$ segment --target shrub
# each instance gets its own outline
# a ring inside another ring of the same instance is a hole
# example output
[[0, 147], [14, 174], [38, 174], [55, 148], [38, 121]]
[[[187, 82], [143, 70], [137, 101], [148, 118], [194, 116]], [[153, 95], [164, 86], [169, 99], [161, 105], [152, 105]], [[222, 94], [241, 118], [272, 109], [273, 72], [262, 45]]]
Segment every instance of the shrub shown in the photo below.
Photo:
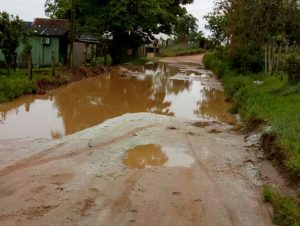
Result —
[[107, 57], [98, 57], [95, 62], [96, 65], [109, 66], [113, 65], [112, 64], [112, 59], [110, 55], [105, 56]]
[[11, 76], [12, 77], [4, 78], [0, 78], [0, 103], [9, 101], [24, 94], [29, 94], [33, 93], [36, 89], [36, 85], [25, 77], [20, 78]]
[[300, 58], [295, 58], [297, 57], [293, 56], [289, 58], [288, 59], [286, 63], [286, 70], [288, 74], [288, 78], [290, 83], [300, 83]]

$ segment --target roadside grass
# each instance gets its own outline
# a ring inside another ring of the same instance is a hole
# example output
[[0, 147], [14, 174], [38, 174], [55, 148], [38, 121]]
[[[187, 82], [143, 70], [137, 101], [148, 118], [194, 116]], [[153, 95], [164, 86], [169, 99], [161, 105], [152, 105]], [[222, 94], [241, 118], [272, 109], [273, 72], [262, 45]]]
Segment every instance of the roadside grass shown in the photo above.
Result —
[[[263, 73], [253, 74], [241, 74], [231, 68], [229, 63], [221, 53], [216, 51], [207, 53], [204, 59], [204, 63], [208, 69], [212, 70], [222, 81], [225, 91], [226, 97], [233, 102], [233, 108], [230, 110], [235, 113], [239, 113], [243, 122], [249, 127], [253, 126], [257, 122], [265, 122], [267, 126], [265, 133], [269, 133], [276, 136], [276, 145], [281, 148], [275, 150], [284, 152], [285, 159], [282, 159], [285, 167], [290, 174], [297, 176], [293, 178], [299, 178], [300, 174], [300, 84], [296, 85], [292, 85], [288, 83], [287, 75], [283, 74], [275, 76], [268, 75]], [[287, 197], [282, 197], [274, 191], [269, 189], [264, 189], [264, 195], [267, 201], [271, 202], [274, 207], [274, 222], [279, 225], [300, 225], [299, 215], [300, 211], [299, 200], [297, 201]], [[295, 181], [296, 184], [300, 181]], [[279, 155], [281, 153], [274, 153]]]
[[34, 92], [37, 88], [34, 82], [30, 81], [29, 80], [26, 74], [26, 71], [21, 70], [16, 72], [11, 72], [11, 76], [7, 76], [0, 72], [0, 103], [5, 102], [7, 102], [24, 94], [29, 94]]
[[160, 56], [163, 57], [170, 57], [187, 55], [198, 54], [205, 52], [205, 50], [199, 48], [198, 44], [173, 44], [175, 45], [170, 45], [170, 46], [166, 48], [162, 48], [160, 51]]
[[295, 199], [294, 199], [290, 197], [284, 197], [282, 196], [271, 187], [266, 185], [263, 189], [263, 196], [265, 201], [271, 203], [273, 207], [274, 211], [273, 223], [277, 225], [288, 226], [299, 226], [300, 224], [300, 202], [299, 198]]
[[12, 100], [22, 95], [27, 94], [31, 94], [37, 92], [38, 88], [36, 84], [37, 79], [38, 80], [45, 80], [49, 81], [49, 80], [53, 79], [51, 75], [51, 68], [43, 68], [39, 69], [34, 69], [33, 72], [33, 79], [31, 82], [28, 78], [27, 71], [27, 69], [19, 69], [19, 70], [15, 72], [11, 71], [11, 74], [8, 76], [6, 73], [5, 69], [1, 70], [0, 68], [0, 103], [7, 102]]
[[229, 63], [219, 57], [216, 52], [206, 54], [204, 61], [205, 65], [219, 76], [222, 80], [227, 98], [231, 100], [234, 105], [232, 111], [240, 114], [242, 119], [246, 124], [250, 124], [257, 120], [267, 122], [271, 127], [271, 132], [277, 136], [278, 145], [284, 149], [288, 157], [285, 162], [285, 165], [295, 174], [300, 175], [300, 85], [291, 85], [289, 84], [285, 75], [277, 76], [271, 76], [263, 73], [255, 74], [242, 75], [235, 71], [230, 69]]

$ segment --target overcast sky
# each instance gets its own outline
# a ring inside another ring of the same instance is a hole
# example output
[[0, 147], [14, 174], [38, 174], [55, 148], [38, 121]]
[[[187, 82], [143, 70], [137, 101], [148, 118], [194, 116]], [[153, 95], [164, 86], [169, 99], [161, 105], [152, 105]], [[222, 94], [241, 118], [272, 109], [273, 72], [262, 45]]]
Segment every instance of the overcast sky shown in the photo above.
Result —
[[[19, 15], [21, 19], [25, 20], [26, 21], [32, 21], [36, 17], [45, 17], [44, 10], [44, 4], [45, 0], [0, 0], [0, 11], [6, 11], [14, 15]], [[205, 21], [201, 18], [205, 15], [212, 10], [214, 0], [194, 0], [194, 4], [190, 5], [186, 7], [189, 13], [190, 13], [194, 16], [199, 20], [199, 29], [204, 31], [204, 27]]]

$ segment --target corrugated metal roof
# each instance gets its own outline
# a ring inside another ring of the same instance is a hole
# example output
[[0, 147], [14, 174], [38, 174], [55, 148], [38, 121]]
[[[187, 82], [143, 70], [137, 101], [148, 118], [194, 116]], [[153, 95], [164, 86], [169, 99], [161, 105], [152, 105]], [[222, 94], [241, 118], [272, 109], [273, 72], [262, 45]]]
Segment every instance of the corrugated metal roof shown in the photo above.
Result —
[[66, 34], [69, 30], [69, 22], [68, 20], [58, 19], [37, 18], [36, 18], [33, 23], [32, 26], [34, 33], [39, 35], [48, 36], [62, 36]]

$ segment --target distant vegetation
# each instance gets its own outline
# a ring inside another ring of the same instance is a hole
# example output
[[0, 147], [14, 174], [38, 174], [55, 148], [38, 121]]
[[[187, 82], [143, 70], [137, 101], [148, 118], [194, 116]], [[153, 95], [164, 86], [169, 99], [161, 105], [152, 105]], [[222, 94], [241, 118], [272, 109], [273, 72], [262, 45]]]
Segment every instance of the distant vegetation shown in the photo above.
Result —
[[[141, 0], [137, 1], [125, 0], [98, 1], [86, 0], [77, 0], [77, 29], [86, 32], [91, 33], [97, 37], [103, 37], [104, 34], [110, 34], [112, 39], [109, 50], [112, 60], [113, 65], [126, 62], [127, 49], [132, 49], [133, 57], [138, 57], [138, 49], [141, 44], [150, 42], [152, 34], [162, 32], [168, 34], [173, 33], [178, 22], [178, 17], [185, 18], [193, 23], [193, 18], [187, 15], [184, 5], [194, 2], [192, 0], [172, 1], [150, 0]], [[70, 1], [47, 0], [45, 6], [46, 13], [49, 17], [64, 19], [70, 19]]]
[[176, 56], [189, 55], [203, 53], [204, 51], [205, 50], [201, 49], [200, 50], [199, 43], [190, 44], [184, 43], [177, 43], [179, 44], [174, 44], [169, 46], [166, 48], [162, 48], [160, 51], [160, 56], [163, 57], [171, 57]]

